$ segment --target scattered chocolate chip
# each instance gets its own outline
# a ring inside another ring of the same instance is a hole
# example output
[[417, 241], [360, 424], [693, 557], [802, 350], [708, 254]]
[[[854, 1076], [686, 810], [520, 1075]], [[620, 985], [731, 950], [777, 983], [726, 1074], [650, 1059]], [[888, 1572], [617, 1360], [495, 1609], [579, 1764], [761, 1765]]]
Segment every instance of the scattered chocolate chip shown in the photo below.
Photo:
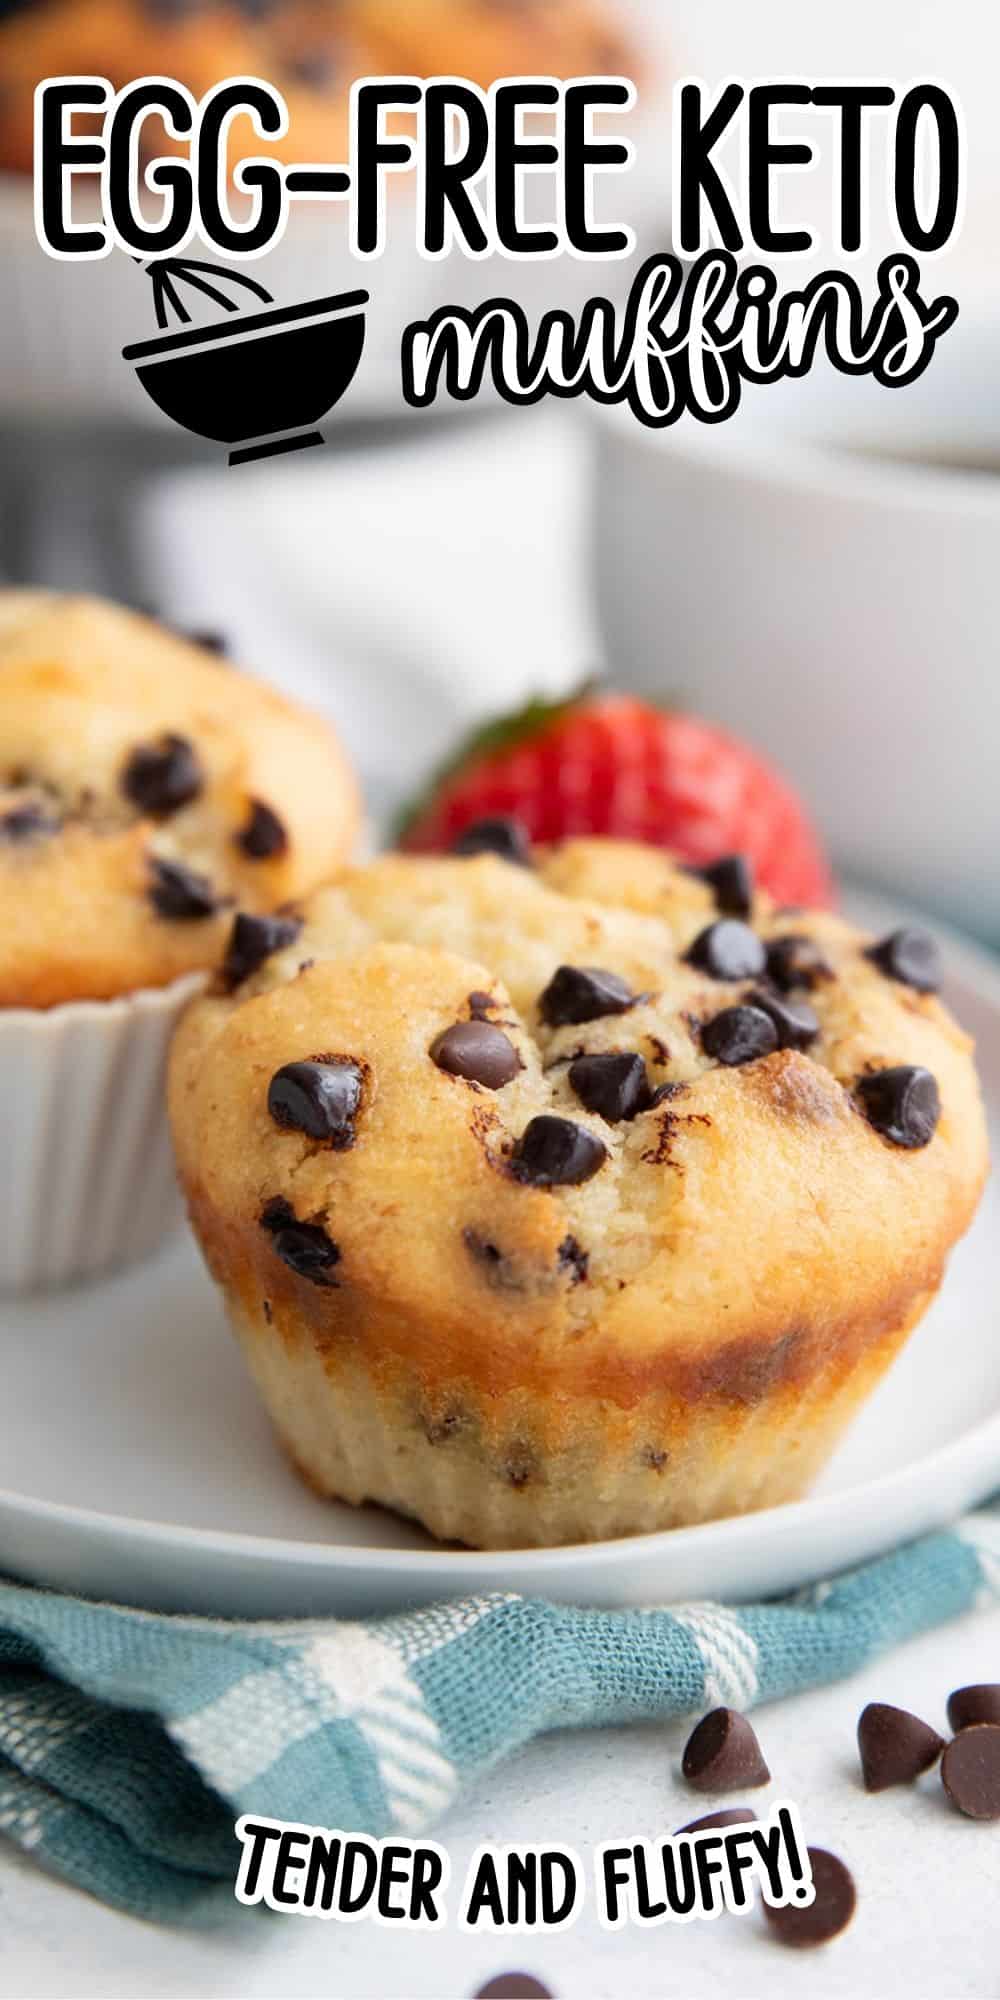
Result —
[[776, 986], [786, 992], [802, 987], [810, 989], [823, 980], [833, 978], [833, 971], [815, 940], [805, 934], [789, 934], [768, 941], [767, 950], [767, 974]]
[[262, 1310], [265, 1321], [269, 1326], [273, 1324], [273, 1310], [270, 1301], [265, 1298], [262, 1302]]
[[185, 631], [184, 636], [193, 644], [204, 650], [219, 656], [228, 656], [229, 648], [227, 636], [218, 630], [201, 628]]
[[777, 1028], [769, 1013], [754, 1003], [728, 1007], [706, 1023], [702, 1031], [702, 1044], [707, 1054], [726, 1066], [740, 1066], [775, 1052], [779, 1044]]
[[664, 1102], [670, 1101], [685, 1094], [688, 1086], [681, 1082], [668, 1082], [661, 1083], [652, 1092], [648, 1108], [654, 1108]]
[[551, 1990], [530, 1974], [512, 1972], [497, 1975], [478, 1990], [473, 2000], [553, 2000]]
[[463, 1242], [472, 1257], [481, 1268], [487, 1283], [495, 1290], [511, 1292], [524, 1290], [523, 1281], [505, 1254], [495, 1242], [468, 1225], [462, 1232]]
[[865, 955], [888, 977], [923, 993], [936, 993], [940, 988], [943, 978], [943, 967], [937, 941], [928, 933], [918, 928], [901, 928], [890, 934], [868, 949]]
[[431, 1045], [429, 1053], [437, 1068], [466, 1081], [475, 1082], [490, 1090], [498, 1090], [511, 1081], [523, 1068], [521, 1057], [511, 1041], [501, 1029], [483, 1021], [457, 1022], [439, 1034]]
[[895, 1145], [908, 1149], [919, 1149], [928, 1144], [938, 1125], [941, 1107], [938, 1085], [933, 1075], [923, 1067], [897, 1066], [872, 1072], [860, 1078], [856, 1086], [864, 1115], [875, 1130]]
[[957, 1732], [967, 1727], [983, 1723], [1000, 1724], [1000, 1684], [973, 1684], [956, 1690], [948, 1697], [947, 1710], [948, 1720], [953, 1730]]
[[326, 90], [336, 79], [338, 72], [338, 64], [331, 49], [324, 48], [308, 51], [297, 51], [288, 58], [287, 65], [289, 73], [296, 82], [321, 91]]
[[1000, 1723], [979, 1723], [959, 1731], [945, 1747], [942, 1758], [941, 1775], [945, 1790], [953, 1805], [966, 1816], [982, 1821], [1000, 1820]]
[[158, 915], [171, 920], [184, 921], [202, 920], [214, 914], [220, 905], [209, 878], [180, 864], [161, 857], [151, 857], [153, 880], [149, 895]]
[[268, 957], [290, 946], [302, 931], [302, 920], [298, 917], [257, 915], [239, 912], [234, 920], [223, 964], [223, 975], [231, 989], [253, 974]]
[[298, 1221], [289, 1203], [280, 1196], [267, 1203], [260, 1217], [260, 1225], [271, 1234], [275, 1253], [293, 1272], [320, 1287], [335, 1288], [338, 1281], [332, 1276], [333, 1267], [340, 1261], [340, 1250], [320, 1225]]
[[771, 1019], [776, 1029], [779, 1047], [806, 1050], [819, 1035], [820, 1023], [813, 1009], [806, 1001], [794, 999], [775, 991], [762, 988], [753, 991], [748, 997], [749, 1004], [764, 1011]]
[[766, 957], [764, 944], [745, 923], [733, 918], [723, 918], [702, 930], [691, 945], [686, 955], [689, 962], [715, 979], [733, 981], [758, 977], [765, 971]]
[[121, 776], [121, 790], [142, 813], [155, 818], [166, 818], [201, 794], [204, 782], [200, 763], [194, 748], [186, 737], [167, 732], [154, 744], [138, 746], [129, 757]]
[[689, 1738], [683, 1754], [682, 1771], [684, 1778], [694, 1789], [710, 1792], [756, 1787], [770, 1783], [770, 1774], [751, 1723], [741, 1714], [727, 1707], [718, 1707], [707, 1714], [697, 1725]]
[[795, 1948], [812, 1948], [828, 1942], [846, 1928], [854, 1914], [857, 1899], [855, 1885], [850, 1871], [838, 1857], [821, 1848], [809, 1847], [808, 1852], [815, 1894], [813, 1902], [807, 1906], [789, 1904], [779, 1908], [762, 1902], [765, 1919], [780, 1943]]
[[451, 1410], [436, 1418], [425, 1414], [421, 1419], [421, 1426], [428, 1443], [434, 1446], [444, 1443], [459, 1433], [463, 1424], [463, 1417], [459, 1411]]
[[509, 1163], [511, 1174], [522, 1183], [539, 1187], [582, 1183], [592, 1177], [608, 1158], [607, 1147], [593, 1133], [570, 1120], [549, 1114], [542, 1114], [532, 1119], [513, 1149]]
[[274, 811], [264, 801], [253, 801], [247, 823], [236, 837], [236, 843], [247, 857], [253, 860], [269, 859], [286, 852], [288, 845], [288, 834], [282, 822]]
[[857, 1735], [864, 1785], [869, 1792], [877, 1792], [902, 1783], [910, 1783], [935, 1763], [943, 1748], [943, 1739], [930, 1726], [908, 1711], [884, 1703], [870, 1703], [863, 1710], [858, 1723]]
[[728, 916], [747, 919], [751, 914], [753, 905], [753, 878], [750, 863], [744, 855], [736, 854], [723, 857], [711, 864], [690, 870], [713, 890], [719, 911]]
[[559, 967], [539, 998], [539, 1010], [542, 1019], [551, 1027], [588, 1022], [601, 1017], [623, 1013], [634, 1005], [637, 998], [625, 980], [612, 972], [597, 967], [578, 967], [564, 964]]
[[657, 1473], [662, 1472], [669, 1462], [670, 1455], [668, 1451], [662, 1448], [651, 1445], [647, 1445], [642, 1448], [641, 1455], [641, 1461], [647, 1468]]
[[531, 849], [530, 837], [524, 825], [518, 819], [498, 816], [476, 820], [463, 829], [451, 846], [451, 854], [465, 859], [489, 852], [512, 863], [524, 866], [530, 865]]
[[34, 803], [27, 803], [15, 807], [0, 816], [0, 838], [16, 844], [55, 833], [59, 822], [45, 813], [42, 807]]
[[557, 1253], [559, 1268], [570, 1271], [573, 1285], [587, 1281], [589, 1267], [589, 1254], [583, 1250], [574, 1235], [568, 1234], [560, 1244]]
[[715, 1810], [677, 1829], [678, 1834], [693, 1833], [743, 1824], [757, 1823], [757, 1815], [748, 1805]]
[[637, 1054], [602, 1053], [580, 1056], [574, 1059], [567, 1071], [570, 1085], [584, 1107], [612, 1123], [630, 1120], [649, 1105], [651, 1096], [643, 1058]]
[[284, 1128], [302, 1131], [310, 1137], [330, 1144], [334, 1150], [347, 1150], [353, 1145], [355, 1137], [354, 1123], [361, 1100], [363, 1080], [361, 1068], [348, 1058], [331, 1060], [295, 1061], [283, 1066], [271, 1077], [267, 1097], [268, 1110], [275, 1123]]

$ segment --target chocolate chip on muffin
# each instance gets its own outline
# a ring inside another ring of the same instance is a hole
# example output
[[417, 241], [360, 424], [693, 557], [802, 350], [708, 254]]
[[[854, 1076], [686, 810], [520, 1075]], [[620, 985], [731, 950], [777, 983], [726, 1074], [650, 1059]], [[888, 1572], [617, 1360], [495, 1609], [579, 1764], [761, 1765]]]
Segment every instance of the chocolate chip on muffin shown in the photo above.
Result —
[[707, 1054], [726, 1066], [741, 1066], [772, 1053], [778, 1048], [778, 1031], [770, 1015], [757, 1005], [745, 1004], [726, 1008], [707, 1022], [702, 1031], [702, 1044]]
[[687, 952], [687, 961], [716, 980], [733, 981], [759, 977], [765, 971], [766, 955], [763, 943], [749, 926], [735, 918], [723, 918], [701, 930]]
[[452, 843], [451, 852], [455, 856], [469, 858], [489, 853], [516, 865], [530, 866], [531, 854], [531, 841], [526, 829], [518, 819], [497, 816], [478, 820], [467, 826]]
[[340, 1260], [340, 1250], [320, 1224], [299, 1222], [289, 1203], [280, 1196], [269, 1201], [260, 1215], [260, 1224], [271, 1236], [275, 1254], [297, 1275], [322, 1288], [335, 1288], [338, 1282], [331, 1274]]
[[504, 1031], [486, 1022], [473, 1020], [456, 1023], [437, 1036], [430, 1048], [430, 1055], [437, 1067], [458, 1078], [479, 1084], [490, 1090], [498, 1090], [511, 1081], [524, 1066], [518, 1052]]
[[895, 931], [868, 948], [866, 955], [886, 976], [921, 993], [931, 994], [939, 992], [943, 978], [943, 968], [940, 951], [936, 941], [929, 933], [917, 928], [907, 927]]
[[571, 1062], [568, 1072], [569, 1083], [584, 1107], [613, 1123], [629, 1120], [650, 1105], [651, 1097], [644, 1060], [637, 1054], [597, 1053], [580, 1055]]
[[0, 814], [0, 839], [17, 845], [55, 833], [58, 829], [59, 822], [34, 801], [18, 805]]
[[766, 950], [766, 968], [769, 979], [782, 991], [789, 992], [801, 987], [811, 989], [822, 981], [833, 978], [833, 971], [817, 942], [806, 934], [785, 934], [769, 941]]
[[559, 1245], [557, 1256], [560, 1269], [569, 1271], [571, 1275], [571, 1282], [575, 1285], [586, 1281], [589, 1269], [589, 1254], [582, 1248], [575, 1235], [567, 1234]]
[[869, 1072], [859, 1079], [856, 1087], [865, 1117], [875, 1130], [895, 1145], [910, 1150], [921, 1149], [931, 1141], [938, 1126], [941, 1108], [938, 1084], [934, 1076], [922, 1066], [901, 1065]]
[[820, 1023], [812, 1007], [806, 1002], [767, 988], [759, 988], [748, 994], [748, 1004], [765, 1012], [773, 1022], [780, 1047], [804, 1051], [816, 1040], [820, 1032]]
[[145, 815], [160, 819], [167, 818], [200, 795], [204, 783], [200, 760], [188, 737], [169, 731], [154, 743], [138, 746], [131, 754], [122, 772], [121, 787], [126, 797]]
[[363, 1093], [363, 1074], [360, 1066], [348, 1057], [289, 1062], [276, 1072], [270, 1080], [267, 1097], [268, 1110], [275, 1123], [285, 1129], [298, 1130], [341, 1151], [348, 1150], [355, 1142], [355, 1122]]
[[214, 915], [219, 906], [219, 900], [211, 883], [206, 876], [179, 863], [160, 857], [152, 857], [150, 863], [153, 879], [149, 893], [151, 901], [158, 915], [172, 921], [199, 921]]
[[302, 930], [302, 918], [290, 915], [261, 916], [239, 911], [234, 920], [223, 963], [223, 978], [231, 990], [256, 972], [267, 958], [291, 945]]
[[245, 855], [252, 860], [272, 859], [285, 853], [288, 846], [288, 835], [284, 824], [275, 811], [263, 801], [256, 800], [251, 803], [250, 813], [246, 824], [236, 837], [236, 843]]
[[585, 1128], [568, 1119], [549, 1114], [541, 1114], [532, 1119], [512, 1151], [508, 1168], [514, 1177], [525, 1184], [538, 1187], [579, 1184], [588, 1180], [598, 1171], [608, 1157], [607, 1150], [602, 1141]]
[[707, 866], [693, 868], [691, 872], [706, 883], [713, 891], [718, 909], [723, 915], [744, 919], [751, 915], [753, 906], [753, 879], [751, 866], [747, 858], [739, 853], [720, 858]]
[[603, 968], [562, 964], [557, 970], [540, 996], [538, 1004], [541, 1018], [550, 1027], [582, 1024], [606, 1016], [623, 1013], [635, 1005], [638, 997], [620, 976]]

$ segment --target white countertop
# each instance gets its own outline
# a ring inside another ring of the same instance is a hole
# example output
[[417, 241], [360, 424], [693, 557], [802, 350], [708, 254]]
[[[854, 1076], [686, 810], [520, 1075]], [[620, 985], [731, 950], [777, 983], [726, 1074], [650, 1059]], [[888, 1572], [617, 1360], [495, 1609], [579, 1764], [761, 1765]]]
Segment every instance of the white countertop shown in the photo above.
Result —
[[[226, 1930], [208, 1937], [166, 1932], [116, 1915], [4, 1852], [0, 1864], [0, 1997], [37, 2000], [194, 2000], [248, 2000], [277, 1995], [296, 2000], [462, 2000], [501, 1969], [533, 1970], [561, 2000], [652, 2000], [683, 1992], [691, 2000], [728, 1991], [744, 2000], [840, 2000], [994, 2000], [1000, 1991], [997, 1939], [1000, 1825], [975, 1825], [950, 1809], [935, 1773], [910, 1788], [868, 1797], [860, 1787], [853, 1731], [864, 1703], [877, 1698], [910, 1707], [943, 1730], [945, 1697], [956, 1684], [1000, 1678], [1000, 1610], [967, 1617], [909, 1644], [846, 1682], [762, 1708], [755, 1720], [775, 1781], [770, 1793], [798, 1803], [809, 1842], [830, 1847], [849, 1862], [858, 1884], [858, 1910], [849, 1931], [808, 1958], [773, 1942], [759, 1914], [604, 1934], [589, 1905], [569, 1932], [549, 1937], [468, 1937], [450, 1920], [443, 1932], [390, 1933], [365, 1921], [345, 1927], [308, 1917], [265, 1917], [236, 1908]], [[665, 1835], [697, 1813], [699, 1803], [675, 1775], [686, 1729], [650, 1726], [570, 1733], [533, 1744], [493, 1774], [434, 1830], [451, 1856], [453, 1885], [480, 1841], [570, 1840], [590, 1870], [594, 1845], [617, 1837]]]

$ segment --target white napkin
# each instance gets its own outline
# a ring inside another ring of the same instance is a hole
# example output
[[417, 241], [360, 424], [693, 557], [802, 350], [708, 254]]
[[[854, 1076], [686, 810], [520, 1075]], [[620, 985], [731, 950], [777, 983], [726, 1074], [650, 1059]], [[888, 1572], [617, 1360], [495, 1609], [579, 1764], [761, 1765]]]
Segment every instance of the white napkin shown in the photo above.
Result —
[[380, 445], [376, 432], [363, 449], [317, 451], [255, 467], [170, 475], [154, 485], [138, 510], [138, 555], [149, 597], [172, 622], [225, 630], [237, 658], [334, 717], [366, 783], [373, 812], [379, 817], [411, 792], [469, 723], [540, 693], [560, 693], [599, 666], [599, 643], [587, 587], [591, 444], [584, 428], [559, 411], [462, 423], [427, 435], [415, 418], [412, 438]]

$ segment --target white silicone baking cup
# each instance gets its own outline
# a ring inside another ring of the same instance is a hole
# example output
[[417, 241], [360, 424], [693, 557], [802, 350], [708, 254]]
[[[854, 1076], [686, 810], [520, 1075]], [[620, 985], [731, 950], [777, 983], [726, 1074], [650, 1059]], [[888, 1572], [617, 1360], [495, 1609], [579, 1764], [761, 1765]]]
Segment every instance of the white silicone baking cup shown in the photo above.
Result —
[[76, 1002], [49, 1009], [0, 1009], [0, 1097], [5, 1165], [0, 1192], [0, 1292], [19, 1294], [90, 1278], [149, 1256], [178, 1223], [181, 1212], [164, 1099], [166, 1055], [175, 1022], [204, 979], [198, 972], [170, 984], [108, 1001]]

